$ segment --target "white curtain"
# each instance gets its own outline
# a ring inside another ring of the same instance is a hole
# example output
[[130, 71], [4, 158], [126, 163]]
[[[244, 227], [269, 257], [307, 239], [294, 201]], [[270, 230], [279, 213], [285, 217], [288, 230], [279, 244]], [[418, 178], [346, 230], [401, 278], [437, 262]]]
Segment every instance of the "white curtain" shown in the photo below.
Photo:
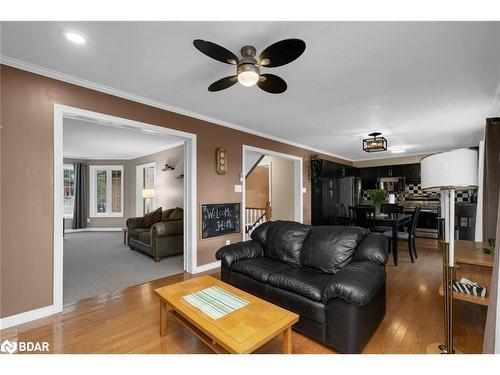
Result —
[[483, 203], [484, 181], [484, 140], [479, 142], [478, 169], [478, 181], [477, 204], [476, 212], [475, 231], [475, 242], [483, 242]]

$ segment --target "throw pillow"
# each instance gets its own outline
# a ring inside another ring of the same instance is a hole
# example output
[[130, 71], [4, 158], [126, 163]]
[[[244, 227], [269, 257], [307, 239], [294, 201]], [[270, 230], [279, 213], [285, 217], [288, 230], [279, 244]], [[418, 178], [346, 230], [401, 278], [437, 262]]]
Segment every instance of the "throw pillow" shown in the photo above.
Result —
[[183, 209], [178, 207], [176, 207], [169, 217], [168, 220], [169, 221], [173, 221], [182, 220], [183, 218]]
[[144, 219], [145, 227], [148, 228], [152, 226], [154, 224], [161, 221], [162, 212], [162, 208], [160, 207], [154, 211], [144, 215]]
[[164, 222], [168, 221], [168, 220], [170, 216], [174, 210], [172, 207], [171, 209], [167, 209], [162, 211], [162, 216], [161, 221]]

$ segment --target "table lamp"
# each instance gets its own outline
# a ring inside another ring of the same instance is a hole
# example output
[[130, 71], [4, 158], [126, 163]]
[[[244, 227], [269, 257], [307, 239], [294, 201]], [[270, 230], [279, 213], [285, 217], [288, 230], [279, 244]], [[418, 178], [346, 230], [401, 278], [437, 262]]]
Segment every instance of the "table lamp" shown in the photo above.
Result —
[[477, 188], [478, 180], [478, 151], [471, 149], [459, 149], [428, 156], [421, 160], [421, 186], [424, 191], [440, 191], [440, 200], [441, 216], [439, 220], [439, 246], [443, 256], [443, 281], [444, 303], [444, 332], [445, 340], [444, 344], [432, 344], [427, 347], [427, 353], [454, 354], [453, 345], [453, 290], [452, 286], [455, 262], [454, 256], [455, 198], [455, 190], [468, 190]]

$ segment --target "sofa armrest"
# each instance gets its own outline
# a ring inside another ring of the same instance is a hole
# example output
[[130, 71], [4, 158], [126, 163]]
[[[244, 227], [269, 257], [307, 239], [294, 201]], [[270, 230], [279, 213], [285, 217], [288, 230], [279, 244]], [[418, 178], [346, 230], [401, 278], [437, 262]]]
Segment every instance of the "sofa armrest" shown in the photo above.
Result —
[[151, 231], [152, 229], [152, 235], [158, 237], [170, 236], [174, 235], [183, 234], [183, 223], [182, 219], [177, 221], [159, 222], [152, 225]]
[[359, 243], [355, 251], [354, 256], [354, 261], [357, 262], [367, 261], [378, 264], [383, 265], [387, 264], [388, 258], [388, 252], [387, 239], [384, 234], [378, 233], [370, 233]]
[[247, 259], [255, 258], [259, 258], [263, 256], [263, 250], [262, 245], [258, 242], [254, 240], [250, 240], [241, 242], [228, 245], [221, 248], [216, 252], [215, 256], [217, 260], [222, 260], [222, 267], [230, 268], [233, 263], [240, 260]]
[[126, 224], [126, 225], [129, 231], [138, 228], [144, 228], [145, 226], [144, 218], [142, 217], [134, 217], [127, 219]]
[[332, 279], [322, 292], [322, 302], [326, 304], [331, 298], [340, 298], [352, 304], [359, 305], [364, 305], [369, 302], [379, 289], [385, 284], [386, 278], [385, 266], [371, 262], [365, 261], [363, 262], [353, 262], [344, 267], [332, 277]]

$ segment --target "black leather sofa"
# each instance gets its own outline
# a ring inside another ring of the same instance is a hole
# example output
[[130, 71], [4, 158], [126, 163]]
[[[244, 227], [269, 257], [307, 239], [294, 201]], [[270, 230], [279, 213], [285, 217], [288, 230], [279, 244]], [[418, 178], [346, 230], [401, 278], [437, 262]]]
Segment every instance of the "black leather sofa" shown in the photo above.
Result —
[[225, 246], [217, 251], [216, 258], [221, 260], [221, 279], [226, 282], [239, 288], [299, 314], [300, 318], [293, 328], [343, 353], [360, 353], [384, 317], [386, 309], [386, 278], [385, 265], [388, 259], [386, 239], [382, 234], [370, 232], [360, 227], [330, 226], [310, 226], [288, 221], [275, 221], [262, 224], [253, 231], [250, 240]]

